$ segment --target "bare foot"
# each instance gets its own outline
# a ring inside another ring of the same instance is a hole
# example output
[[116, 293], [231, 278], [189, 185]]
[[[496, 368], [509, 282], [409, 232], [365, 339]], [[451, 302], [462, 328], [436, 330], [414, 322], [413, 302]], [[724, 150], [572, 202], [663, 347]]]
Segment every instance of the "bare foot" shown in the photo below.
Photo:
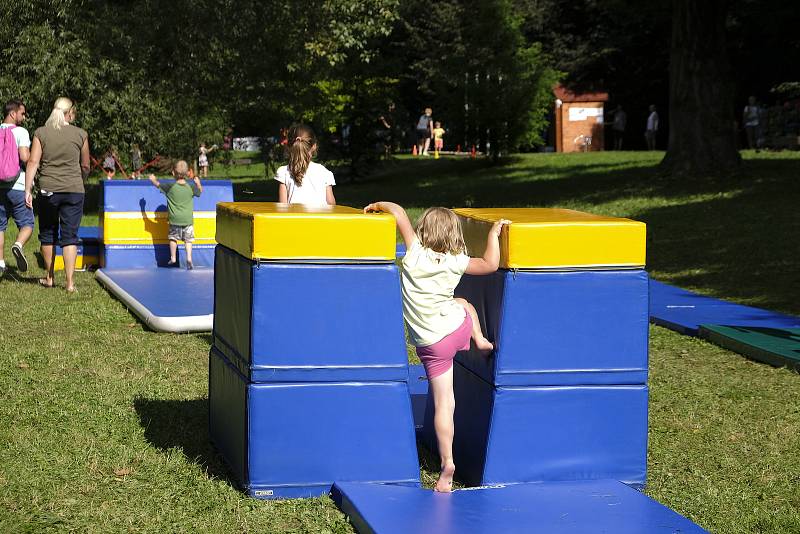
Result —
[[455, 470], [455, 465], [451, 462], [443, 467], [440, 473], [440, 476], [435, 485], [434, 491], [439, 492], [451, 492], [452, 490], [453, 479]]
[[54, 284], [52, 279], [44, 278], [40, 278], [39, 280], [38, 278], [38, 283], [42, 286], [48, 288], [52, 288]]
[[477, 349], [484, 352], [488, 352], [492, 351], [494, 347], [493, 344], [484, 337], [479, 338], [475, 339], [475, 344]]
[[75, 286], [65, 287], [67, 293], [71, 293], [72, 294], [77, 293], [77, 289]]

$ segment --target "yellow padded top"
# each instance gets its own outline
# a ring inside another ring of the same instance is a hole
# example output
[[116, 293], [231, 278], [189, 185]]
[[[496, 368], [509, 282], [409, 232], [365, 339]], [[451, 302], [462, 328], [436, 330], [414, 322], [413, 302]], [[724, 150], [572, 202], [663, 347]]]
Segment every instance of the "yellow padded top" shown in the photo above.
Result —
[[485, 250], [487, 234], [492, 224], [500, 219], [507, 219], [513, 222], [503, 230], [500, 240], [501, 255], [500, 268], [536, 269], [640, 267], [645, 265], [646, 237], [646, 227], [644, 223], [628, 219], [602, 216], [567, 209], [545, 208], [460, 208], [453, 210], [461, 217], [466, 245], [470, 256], [482, 256]]
[[310, 259], [356, 261], [395, 261], [396, 228], [394, 218], [387, 214], [364, 214], [362, 210], [344, 206], [311, 207], [295, 204], [256, 202], [223, 202], [217, 204], [217, 242], [251, 259], [289, 260]]

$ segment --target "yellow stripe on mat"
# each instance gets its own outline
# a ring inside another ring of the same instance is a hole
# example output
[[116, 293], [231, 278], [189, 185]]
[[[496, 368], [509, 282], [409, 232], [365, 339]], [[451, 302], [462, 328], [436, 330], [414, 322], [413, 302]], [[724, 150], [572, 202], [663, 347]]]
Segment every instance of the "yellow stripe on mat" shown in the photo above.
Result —
[[[168, 242], [168, 212], [106, 212], [102, 216], [101, 225], [103, 244], [163, 244]], [[216, 229], [216, 212], [194, 212], [194, 222], [195, 244], [214, 244]]]

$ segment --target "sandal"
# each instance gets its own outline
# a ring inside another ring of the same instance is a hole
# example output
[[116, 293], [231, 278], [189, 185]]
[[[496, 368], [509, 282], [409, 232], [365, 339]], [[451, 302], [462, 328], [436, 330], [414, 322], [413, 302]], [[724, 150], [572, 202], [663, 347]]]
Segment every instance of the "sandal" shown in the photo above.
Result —
[[39, 278], [38, 280], [38, 284], [43, 287], [46, 288], [53, 288], [54, 286], [53, 282], [47, 283], [47, 279], [45, 278]]

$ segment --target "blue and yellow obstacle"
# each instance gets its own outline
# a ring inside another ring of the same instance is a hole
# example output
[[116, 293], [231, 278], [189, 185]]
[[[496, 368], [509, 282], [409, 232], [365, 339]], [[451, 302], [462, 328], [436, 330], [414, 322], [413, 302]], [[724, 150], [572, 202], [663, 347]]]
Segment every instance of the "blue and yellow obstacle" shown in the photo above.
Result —
[[[76, 263], [75, 268], [79, 270], [85, 270], [99, 265], [100, 253], [102, 242], [100, 235], [99, 227], [95, 226], [81, 226], [78, 231], [78, 237], [80, 241], [77, 247]], [[60, 246], [55, 246], [54, 270], [59, 271], [64, 269], [64, 263], [62, 249]]]
[[[148, 268], [166, 265], [169, 259], [168, 230], [168, 219], [166, 197], [148, 181], [101, 181], [100, 230], [102, 242], [101, 266], [108, 269]], [[203, 194], [194, 199], [194, 220], [195, 240], [193, 248], [193, 262], [195, 266], [213, 266], [216, 226], [216, 203], [233, 201], [232, 183], [227, 180], [208, 180], [203, 182]], [[179, 258], [183, 255], [184, 245], [179, 244]]]
[[[493, 222], [505, 217], [513, 222], [501, 234], [501, 269], [491, 276], [464, 276], [455, 293], [474, 304], [488, 338], [494, 340], [496, 349], [489, 358], [473, 349], [458, 353], [454, 373], [456, 404], [454, 452], [458, 475], [470, 485], [540, 482], [559, 480], [615, 479], [637, 487], [645, 484], [647, 437], [648, 276], [644, 270], [646, 227], [640, 222], [556, 209], [458, 209], [470, 255], [481, 255], [485, 246], [487, 231]], [[422, 439], [435, 450], [430, 403]]]
[[[410, 392], [394, 245], [395, 230], [392, 218], [342, 207], [320, 210], [269, 204], [233, 203], [218, 205], [213, 346], [209, 366], [209, 421], [211, 438], [247, 494], [260, 498], [308, 497], [333, 491], [333, 497], [360, 532], [463, 531], [488, 532], [580, 532], [602, 528], [617, 532], [704, 532], [701, 528], [622, 483], [640, 487], [645, 481], [647, 438], [647, 276], [644, 270], [644, 226], [637, 222], [564, 213], [543, 233], [526, 225], [548, 226], [548, 220], [524, 213], [462, 211], [471, 243], [486, 238], [486, 224], [499, 217], [515, 220], [504, 232], [504, 266], [495, 276], [464, 277], [456, 292], [477, 306], [483, 327], [497, 343], [490, 358], [471, 352], [459, 353], [455, 367], [457, 406], [455, 452], [459, 475], [470, 485], [493, 484], [438, 496], [420, 488], [411, 399], [416, 396], [415, 418], [427, 417], [422, 440], [432, 442], [431, 409], [418, 404], [427, 390], [419, 368], [410, 373], [414, 382]], [[518, 247], [535, 248], [546, 233], [548, 246], [562, 248], [534, 256]], [[568, 248], [581, 245], [583, 238], [599, 249], [576, 254]], [[571, 236], [561, 241], [559, 230]]]
[[399, 275], [395, 262], [395, 221], [389, 215], [366, 215], [353, 208], [312, 209], [269, 203], [220, 203], [218, 211], [213, 342], [209, 367], [210, 437], [247, 493], [258, 498], [306, 497], [327, 494], [337, 479], [419, 486], [419, 468], [408, 382], [408, 368], [400, 298]]
[[[100, 230], [100, 262], [104, 267], [96, 272], [96, 279], [153, 330], [177, 333], [211, 331], [213, 323], [213, 270], [216, 224], [216, 203], [232, 201], [233, 195], [232, 183], [226, 180], [204, 181], [204, 193], [194, 200], [194, 223], [196, 239], [193, 248], [193, 262], [196, 268], [190, 271], [165, 267], [169, 259], [168, 228], [168, 216], [165, 196], [148, 181], [101, 181]], [[179, 261], [184, 249], [182, 243], [179, 247]]]

